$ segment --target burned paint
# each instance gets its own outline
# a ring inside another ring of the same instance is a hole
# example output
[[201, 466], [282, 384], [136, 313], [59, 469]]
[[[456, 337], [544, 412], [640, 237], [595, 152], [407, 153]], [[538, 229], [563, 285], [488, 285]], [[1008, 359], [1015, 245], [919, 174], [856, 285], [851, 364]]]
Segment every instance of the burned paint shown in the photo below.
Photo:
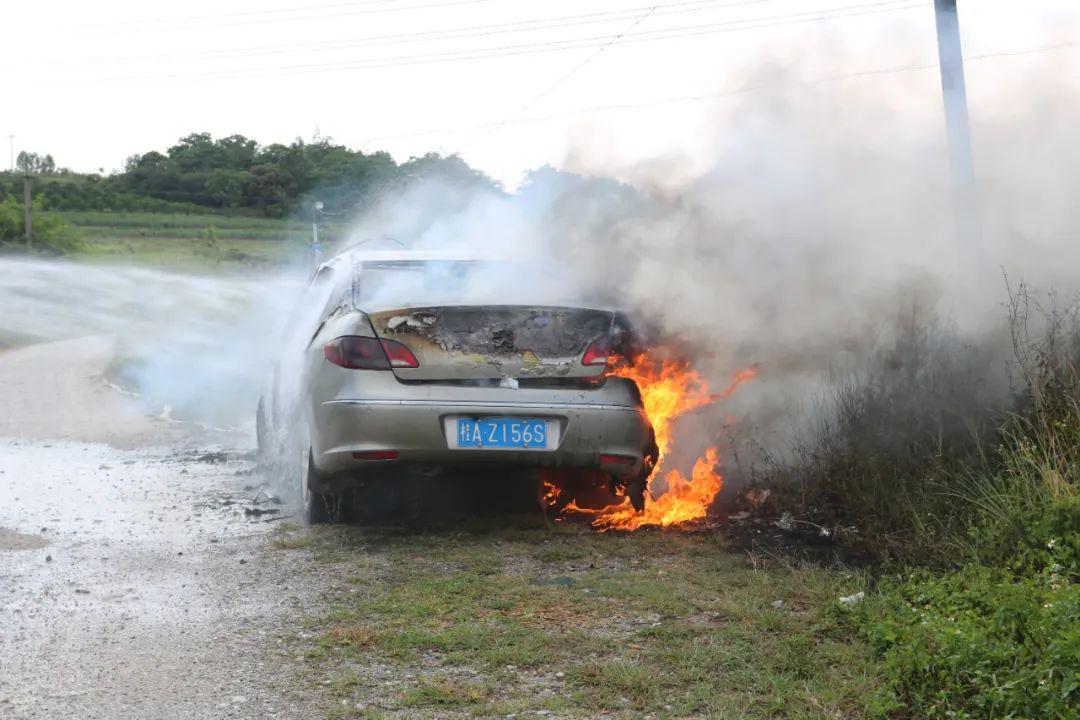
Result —
[[581, 359], [587, 345], [612, 333], [613, 314], [608, 311], [582, 308], [497, 306], [447, 306], [391, 310], [373, 313], [369, 316], [376, 335], [390, 337], [408, 345], [420, 361], [420, 368], [395, 370], [401, 377], [409, 379], [450, 379], [524, 377], [592, 377], [600, 375], [603, 368], [582, 365]]

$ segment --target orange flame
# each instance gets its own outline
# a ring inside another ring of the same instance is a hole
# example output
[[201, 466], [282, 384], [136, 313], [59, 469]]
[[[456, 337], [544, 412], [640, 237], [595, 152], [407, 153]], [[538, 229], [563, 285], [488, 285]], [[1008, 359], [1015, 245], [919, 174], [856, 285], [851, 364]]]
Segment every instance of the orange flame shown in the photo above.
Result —
[[[721, 393], [711, 393], [707, 383], [687, 360], [664, 358], [646, 353], [639, 357], [634, 365], [619, 365], [613, 374], [635, 381], [640, 390], [645, 411], [654, 428], [659, 454], [653, 476], [658, 474], [672, 442], [674, 421], [684, 414], [730, 396], [745, 382], [757, 377], [757, 366], [752, 366], [737, 373]], [[709, 447], [694, 463], [689, 481], [679, 470], [670, 470], [665, 474], [668, 490], [657, 498], [648, 497], [644, 511], [636, 512], [626, 496], [619, 502], [596, 510], [579, 507], [572, 501], [564, 511], [593, 516], [592, 525], [601, 530], [617, 529], [634, 530], [644, 526], [673, 527], [703, 519], [710, 505], [723, 486], [723, 479], [718, 468], [718, 448]]]
[[547, 479], [543, 479], [543, 493], [540, 499], [546, 507], [554, 507], [558, 502], [559, 497], [561, 493], [561, 488], [554, 483]]

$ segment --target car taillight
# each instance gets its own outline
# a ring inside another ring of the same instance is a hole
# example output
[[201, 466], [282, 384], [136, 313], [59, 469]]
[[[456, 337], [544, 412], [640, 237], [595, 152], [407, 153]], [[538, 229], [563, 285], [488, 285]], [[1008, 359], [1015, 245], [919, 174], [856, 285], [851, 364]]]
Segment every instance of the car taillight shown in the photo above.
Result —
[[391, 340], [382, 340], [381, 345], [391, 366], [397, 368], [415, 368], [419, 367], [419, 362], [411, 350], [406, 346], [399, 342]]
[[633, 465], [636, 461], [635, 457], [609, 454], [601, 454], [599, 460], [602, 465]]
[[374, 461], [393, 460], [398, 458], [399, 453], [395, 450], [374, 450], [370, 451], [361, 451], [352, 453], [352, 457], [357, 460]]
[[330, 341], [324, 347], [324, 355], [327, 360], [338, 366], [351, 369], [388, 370], [393, 367], [408, 368], [415, 368], [420, 365], [410, 349], [401, 343], [391, 340], [380, 340], [376, 338], [353, 336], [343, 336]]
[[611, 354], [611, 339], [605, 337], [595, 341], [588, 346], [582, 358], [582, 364], [587, 366], [606, 365], [609, 363]]

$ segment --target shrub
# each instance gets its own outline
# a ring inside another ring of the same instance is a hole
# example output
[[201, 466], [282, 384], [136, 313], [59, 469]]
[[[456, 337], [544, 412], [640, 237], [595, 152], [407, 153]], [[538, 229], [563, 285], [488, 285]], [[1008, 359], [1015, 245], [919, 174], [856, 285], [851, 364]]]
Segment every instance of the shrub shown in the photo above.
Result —
[[[35, 202], [30, 249], [38, 252], [43, 251], [54, 254], [65, 254], [81, 249], [82, 244], [78, 234], [73, 227], [56, 218], [42, 215], [40, 202]], [[0, 245], [9, 245], [19, 248], [24, 248], [24, 237], [25, 229], [23, 204], [14, 198], [8, 198], [0, 203]]]
[[870, 705], [880, 715], [897, 718], [1080, 718], [1080, 355], [1080, 305], [1037, 304], [1022, 286], [1009, 292], [1012, 357], [1010, 393], [988, 393], [990, 351], [961, 344], [955, 332], [934, 323], [911, 324], [859, 374], [842, 383], [785, 477], [801, 478], [802, 513], [827, 511], [879, 553], [919, 567], [879, 581], [875, 592], [852, 614], [857, 628], [881, 656], [885, 684]]
[[1014, 413], [1005, 417], [994, 457], [946, 477], [949, 497], [967, 523], [964, 547], [971, 549], [971, 561], [954, 572], [938, 575], [922, 569], [884, 582], [858, 614], [859, 629], [881, 655], [887, 684], [874, 705], [893, 716], [920, 718], [1037, 718], [1060, 719], [1080, 717], [1080, 492], [1080, 375], [1077, 371], [1077, 314], [1068, 308], [1041, 312], [1038, 335], [1029, 331], [1030, 302], [1023, 290], [1013, 296], [1013, 343], [1023, 382]]
[[879, 584], [879, 591], [857, 613], [861, 632], [882, 656], [886, 683], [874, 705], [893, 716], [920, 718], [1080, 718], [1080, 568], [1077, 551], [1080, 546], [1080, 503], [1072, 499], [1052, 503], [1041, 517], [1033, 520], [1022, 545], [1017, 549], [1015, 569], [970, 564], [955, 572], [938, 576], [922, 570]]
[[877, 555], [942, 565], [951, 564], [957, 552], [953, 545], [966, 526], [966, 512], [956, 500], [958, 474], [979, 465], [998, 441], [999, 421], [1008, 397], [987, 380], [993, 368], [993, 349], [967, 343], [956, 328], [933, 318], [903, 320], [892, 340], [883, 344], [858, 368], [834, 377], [833, 388], [800, 438], [789, 461], [771, 463], [759, 480], [773, 488], [780, 506], [820, 525], [849, 528], [848, 536]]

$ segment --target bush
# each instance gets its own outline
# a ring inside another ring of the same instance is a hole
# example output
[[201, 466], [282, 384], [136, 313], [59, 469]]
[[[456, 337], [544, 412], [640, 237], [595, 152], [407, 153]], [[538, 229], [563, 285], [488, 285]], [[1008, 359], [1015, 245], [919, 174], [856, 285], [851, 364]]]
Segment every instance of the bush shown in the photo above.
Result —
[[820, 525], [847, 529], [847, 538], [878, 556], [943, 565], [953, 564], [958, 536], [966, 530], [967, 512], [955, 499], [961, 474], [980, 465], [999, 440], [999, 424], [1008, 399], [987, 378], [995, 370], [992, 350], [966, 342], [957, 329], [932, 317], [923, 319], [912, 316], [901, 322], [893, 339], [881, 345], [859, 368], [834, 377], [832, 390], [797, 443], [790, 461], [770, 463], [760, 481], [772, 487], [780, 507]]
[[954, 572], [938, 575], [922, 569], [878, 584], [879, 590], [858, 613], [859, 629], [883, 658], [886, 686], [876, 701], [876, 708], [893, 716], [919, 718], [1080, 718], [1080, 399], [1080, 378], [1076, 360], [1080, 355], [1080, 325], [1075, 308], [1039, 310], [1038, 332], [1032, 332], [1031, 302], [1023, 288], [1012, 295], [1012, 339], [1022, 385], [1013, 412], [1003, 418], [999, 444], [993, 457], [944, 476], [945, 496], [956, 504], [955, 516], [965, 519], [964, 533], [955, 546], [971, 550], [967, 563]]
[[[934, 322], [910, 323], [861, 370], [841, 382], [789, 468], [779, 468], [777, 494], [788, 508], [825, 524], [842, 524], [864, 547], [909, 567], [884, 579], [852, 616], [857, 629], [881, 656], [885, 684], [870, 705], [878, 715], [897, 718], [1080, 718], [1080, 304], [1037, 304], [1023, 286], [1010, 291], [1010, 323], [1013, 361], [1004, 383], [989, 383], [996, 348], [989, 342], [979, 347], [963, 344], [954, 330]], [[994, 384], [1008, 392], [990, 392]]]
[[886, 683], [874, 706], [893, 716], [920, 718], [1080, 718], [1080, 503], [1073, 498], [1052, 503], [1039, 518], [1033, 518], [1023, 543], [1017, 548], [1015, 570], [970, 564], [955, 572], [937, 577], [923, 570], [879, 584], [879, 590], [858, 613], [860, 631], [883, 657]]
[[[54, 217], [42, 215], [40, 202], [35, 202], [30, 250], [39, 252], [43, 251], [54, 254], [64, 254], [77, 251], [82, 247], [81, 239], [73, 227]], [[9, 197], [0, 203], [0, 245], [6, 245], [21, 249], [25, 249], [25, 229], [23, 204], [14, 198]]]

